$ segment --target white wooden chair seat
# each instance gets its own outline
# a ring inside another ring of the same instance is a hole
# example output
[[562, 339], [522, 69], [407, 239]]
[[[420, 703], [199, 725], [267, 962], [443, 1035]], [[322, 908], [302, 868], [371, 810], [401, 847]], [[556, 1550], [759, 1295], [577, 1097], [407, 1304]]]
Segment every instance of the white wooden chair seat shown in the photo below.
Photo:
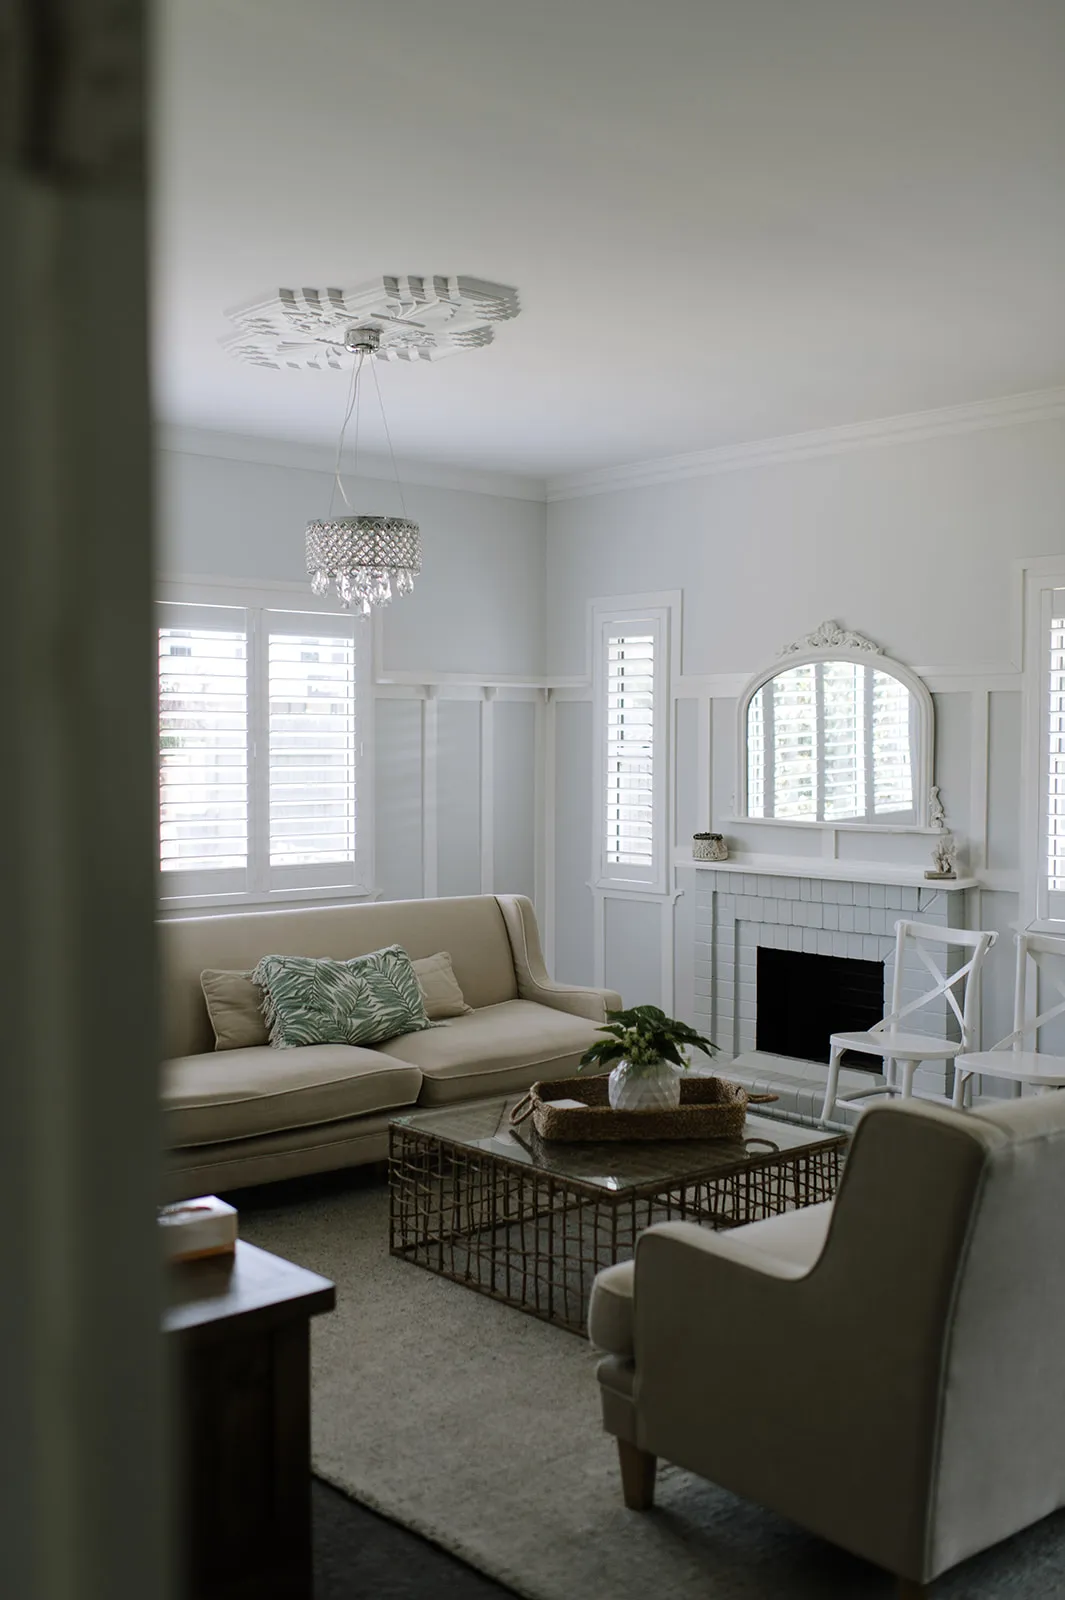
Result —
[[[975, 1076], [990, 1076], [1040, 1089], [1065, 1089], [1065, 1057], [1023, 1048], [1027, 1039], [1038, 1047], [1040, 1029], [1065, 1014], [1065, 982], [1061, 976], [1065, 957], [1065, 942], [1060, 937], [1022, 932], [1017, 937], [1017, 958], [1014, 995], [1014, 1026], [1012, 1032], [988, 1051], [961, 1054], [956, 1058], [953, 1107], [963, 1110]], [[1055, 989], [1060, 1001], [1039, 1011], [1040, 975], [1046, 990]], [[1029, 1012], [1029, 998], [1033, 1001], [1033, 1010]]]
[[831, 1034], [830, 1045], [831, 1049], [853, 1050], [886, 1058], [909, 1059], [951, 1059], [964, 1049], [962, 1043], [916, 1033], [863, 1031]]
[[1005, 1052], [985, 1051], [958, 1057], [955, 1069], [968, 1075], [977, 1074], [1053, 1087], [1065, 1087], [1065, 1058], [1045, 1053], [1030, 1051]]

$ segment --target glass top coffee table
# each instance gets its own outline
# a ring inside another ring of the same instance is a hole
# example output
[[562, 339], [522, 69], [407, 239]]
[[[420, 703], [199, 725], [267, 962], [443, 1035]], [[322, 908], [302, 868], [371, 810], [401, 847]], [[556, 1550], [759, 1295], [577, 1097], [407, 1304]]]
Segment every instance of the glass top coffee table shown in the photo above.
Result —
[[390, 1124], [390, 1252], [543, 1319], [583, 1334], [592, 1281], [601, 1268], [632, 1257], [638, 1232], [659, 1221], [684, 1220], [728, 1229], [833, 1197], [848, 1136], [749, 1114], [744, 1139], [574, 1144], [542, 1141], [528, 1122], [513, 1127], [508, 1117], [519, 1096], [398, 1115]]

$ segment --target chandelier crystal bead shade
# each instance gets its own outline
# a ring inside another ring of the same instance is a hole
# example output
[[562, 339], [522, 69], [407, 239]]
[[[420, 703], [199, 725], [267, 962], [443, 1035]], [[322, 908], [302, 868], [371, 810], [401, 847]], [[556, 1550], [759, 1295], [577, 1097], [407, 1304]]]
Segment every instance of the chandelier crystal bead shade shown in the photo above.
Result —
[[374, 608], [389, 603], [394, 594], [401, 597], [413, 593], [414, 581], [421, 569], [421, 542], [419, 526], [408, 519], [375, 515], [359, 515], [309, 522], [306, 537], [306, 559], [313, 593], [324, 595], [333, 581], [344, 607], [357, 603], [365, 616]]

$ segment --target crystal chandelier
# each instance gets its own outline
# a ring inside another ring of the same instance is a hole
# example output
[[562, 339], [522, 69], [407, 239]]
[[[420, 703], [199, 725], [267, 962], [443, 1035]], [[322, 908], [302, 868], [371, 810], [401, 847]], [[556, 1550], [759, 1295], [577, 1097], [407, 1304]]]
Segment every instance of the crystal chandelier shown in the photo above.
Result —
[[[421, 539], [418, 524], [406, 518], [402, 488], [373, 361], [380, 345], [380, 333], [374, 326], [348, 328], [343, 346], [355, 356], [347, 407], [337, 444], [333, 490], [326, 519], [308, 522], [306, 534], [306, 562], [313, 593], [323, 596], [334, 582], [342, 606], [346, 609], [356, 602], [366, 617], [376, 607], [387, 605], [395, 594], [402, 596], [410, 594], [421, 568]], [[355, 418], [355, 471], [358, 457], [360, 382], [365, 362], [370, 362], [403, 515], [396, 517], [378, 513], [334, 516], [332, 509], [338, 490], [349, 513], [352, 507], [343, 484], [340, 471], [345, 435], [354, 410]]]
[[[464, 349], [483, 347], [494, 340], [494, 322], [508, 320], [519, 314], [518, 293], [513, 288], [465, 276], [410, 276], [386, 276], [355, 289], [280, 289], [275, 296], [228, 312], [240, 331], [222, 342], [233, 356], [248, 364], [270, 368], [341, 369], [354, 356], [347, 407], [338, 442], [330, 507], [326, 517], [307, 524], [306, 557], [313, 593], [323, 595], [333, 583], [345, 609], [357, 602], [364, 616], [398, 596], [410, 595], [421, 568], [421, 540], [418, 525], [406, 518], [403, 494], [376, 373], [376, 360], [431, 361]], [[338, 490], [348, 514], [352, 508], [339, 473], [345, 436], [354, 411], [355, 471], [358, 458], [360, 386], [365, 363], [370, 363], [400, 501], [401, 516], [332, 514]]]

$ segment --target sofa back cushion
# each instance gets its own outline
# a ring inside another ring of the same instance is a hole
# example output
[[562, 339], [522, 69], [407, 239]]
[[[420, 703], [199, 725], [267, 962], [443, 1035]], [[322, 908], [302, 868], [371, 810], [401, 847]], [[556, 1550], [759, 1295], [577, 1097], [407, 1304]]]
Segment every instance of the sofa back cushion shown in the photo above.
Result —
[[511, 947], [500, 908], [493, 895], [349, 905], [168, 920], [160, 924], [164, 1056], [175, 1057], [213, 1050], [215, 1042], [199, 979], [205, 969], [250, 971], [268, 953], [350, 958], [398, 943], [415, 960], [446, 950], [450, 954], [454, 973], [467, 1003], [478, 1008], [518, 997]]

